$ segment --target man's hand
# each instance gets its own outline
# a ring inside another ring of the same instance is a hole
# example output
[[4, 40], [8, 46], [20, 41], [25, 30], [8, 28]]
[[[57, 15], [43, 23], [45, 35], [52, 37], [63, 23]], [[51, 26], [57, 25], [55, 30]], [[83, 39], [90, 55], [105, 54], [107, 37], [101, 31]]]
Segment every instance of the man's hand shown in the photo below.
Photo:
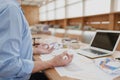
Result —
[[67, 53], [68, 52], [64, 52], [61, 54], [56, 56], [52, 59], [47, 61], [43, 61], [39, 60], [34, 62], [34, 67], [32, 71], [32, 73], [33, 73], [43, 70], [50, 68], [52, 68], [60, 66], [64, 66], [68, 64], [72, 61], [73, 57], [74, 56]]
[[73, 55], [71, 54], [66, 53], [68, 52], [62, 52], [64, 53], [56, 56], [51, 60], [50, 61], [49, 63], [52, 65], [54, 66], [52, 67], [63, 66], [64, 66], [68, 64], [72, 61], [73, 57]]
[[51, 53], [54, 49], [54, 48], [49, 46], [48, 44], [41, 43], [35, 48], [34, 53], [40, 54], [44, 53], [47, 54]]

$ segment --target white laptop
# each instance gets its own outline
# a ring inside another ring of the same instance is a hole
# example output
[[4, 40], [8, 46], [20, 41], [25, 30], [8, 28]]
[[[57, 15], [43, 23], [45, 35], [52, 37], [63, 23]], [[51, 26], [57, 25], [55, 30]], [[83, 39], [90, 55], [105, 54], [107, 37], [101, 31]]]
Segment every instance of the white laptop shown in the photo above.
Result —
[[115, 51], [120, 39], [120, 31], [116, 31], [104, 30], [97, 30], [95, 35], [92, 40], [89, 46], [89, 47], [83, 49], [79, 49], [81, 50], [77, 53], [83, 55], [90, 58], [95, 58], [109, 55], [113, 54], [114, 50]]

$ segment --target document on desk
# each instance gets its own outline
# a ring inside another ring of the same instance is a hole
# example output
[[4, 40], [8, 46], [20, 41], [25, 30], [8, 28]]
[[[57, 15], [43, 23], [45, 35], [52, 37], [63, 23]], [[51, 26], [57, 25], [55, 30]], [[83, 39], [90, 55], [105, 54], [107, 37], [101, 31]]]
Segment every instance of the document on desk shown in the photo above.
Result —
[[[55, 67], [55, 69], [59, 74], [61, 76], [66, 76], [77, 79], [84, 80], [113, 80], [113, 79], [115, 76], [108, 75], [108, 74], [104, 72], [94, 64], [94, 62], [90, 59], [80, 55], [76, 54], [78, 52], [74, 51], [73, 55], [74, 55], [72, 62], [68, 65], [63, 67]], [[69, 50], [67, 49], [58, 49], [60, 50], [56, 50], [54, 51], [50, 54], [40, 56], [41, 59], [45, 61], [45, 60], [49, 60], [53, 58], [55, 55], [58, 55], [67, 50], [68, 52]]]
[[77, 79], [84, 80], [114, 80], [112, 79], [116, 76], [109, 75], [100, 70], [93, 62], [93, 61], [83, 56], [75, 54], [73, 60], [69, 65], [62, 67], [57, 67], [55, 68], [57, 72], [58, 72], [60, 76], [66, 76]]

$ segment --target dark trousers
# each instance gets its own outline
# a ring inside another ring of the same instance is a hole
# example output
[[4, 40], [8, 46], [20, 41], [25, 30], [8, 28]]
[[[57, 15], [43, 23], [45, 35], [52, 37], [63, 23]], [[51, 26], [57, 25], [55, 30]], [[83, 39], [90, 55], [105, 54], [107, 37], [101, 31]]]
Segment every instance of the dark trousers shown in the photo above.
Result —
[[42, 72], [39, 72], [32, 74], [29, 80], [49, 80], [46, 75]]

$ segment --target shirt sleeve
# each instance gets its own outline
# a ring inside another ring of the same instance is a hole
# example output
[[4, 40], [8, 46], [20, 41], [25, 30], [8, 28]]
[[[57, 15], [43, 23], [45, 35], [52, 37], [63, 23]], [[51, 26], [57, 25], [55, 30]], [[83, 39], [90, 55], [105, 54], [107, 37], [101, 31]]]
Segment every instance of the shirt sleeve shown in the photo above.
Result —
[[[26, 75], [31, 74], [32, 70], [34, 66], [34, 62], [33, 61], [29, 59], [25, 59], [22, 57], [21, 56], [20, 49], [22, 45], [21, 46], [22, 42], [22, 22], [23, 24], [21, 14], [19, 8], [14, 5], [8, 5], [6, 6], [2, 6], [4, 7], [0, 8], [0, 77], [10, 78], [13, 77], [13, 78], [16, 77], [21, 77]], [[24, 54], [28, 54], [30, 53], [26, 53]]]

